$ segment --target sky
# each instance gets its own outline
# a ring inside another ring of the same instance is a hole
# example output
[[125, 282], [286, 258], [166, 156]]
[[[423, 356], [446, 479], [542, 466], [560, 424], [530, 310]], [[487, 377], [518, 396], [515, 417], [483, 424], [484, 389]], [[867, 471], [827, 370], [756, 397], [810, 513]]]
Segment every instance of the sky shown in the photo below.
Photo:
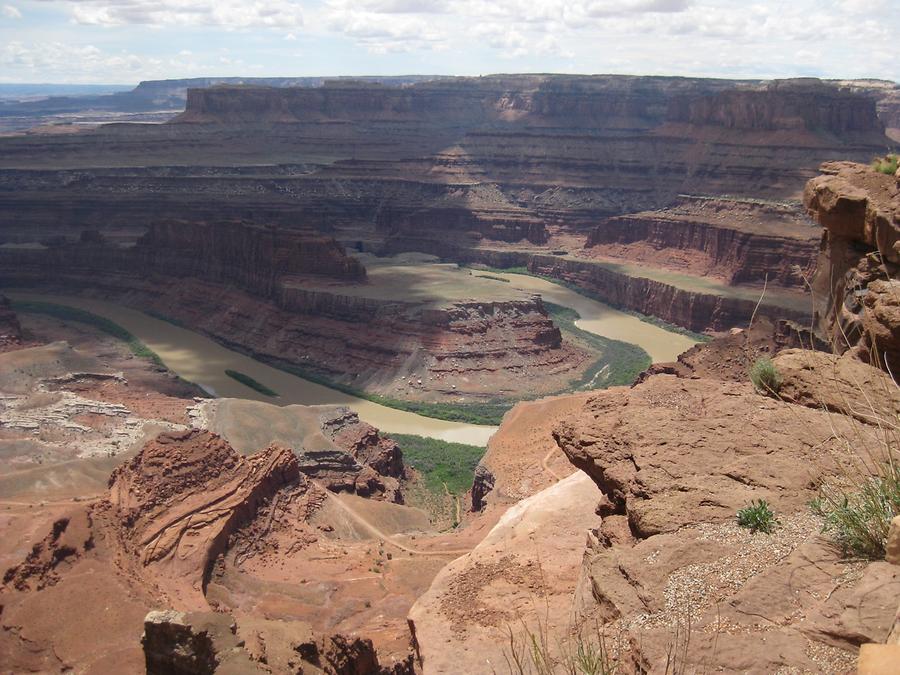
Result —
[[900, 80], [900, 60], [896, 56], [900, 22], [900, 0], [419, 0], [0, 0], [0, 82], [133, 84], [142, 80], [208, 76], [394, 75], [401, 74], [472, 75], [506, 72], [620, 73], [761, 78], [806, 76]]

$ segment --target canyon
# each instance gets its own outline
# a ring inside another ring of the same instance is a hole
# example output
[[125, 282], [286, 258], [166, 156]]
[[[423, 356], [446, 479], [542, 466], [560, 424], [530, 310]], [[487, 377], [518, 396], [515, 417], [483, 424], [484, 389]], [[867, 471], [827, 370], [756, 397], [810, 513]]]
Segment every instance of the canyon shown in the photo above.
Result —
[[[359, 251], [382, 257], [411, 252], [434, 254], [444, 261], [501, 268], [521, 267], [580, 289], [613, 307], [657, 318], [696, 332], [719, 331], [748, 322], [766, 282], [761, 311], [808, 323], [814, 312], [802, 278], [814, 272], [808, 258], [818, 235], [794, 201], [821, 161], [838, 158], [867, 160], [884, 146], [889, 87], [808, 79], [766, 82], [618, 76], [509, 76], [402, 81], [348, 80], [242, 83], [201, 81], [186, 89], [185, 111], [164, 124], [112, 124], [74, 134], [13, 136], [0, 139], [0, 276], [5, 286], [55, 284], [56, 288], [100, 289], [125, 302], [138, 303], [260, 356], [275, 357], [338, 383], [405, 400], [488, 402], [495, 391], [514, 401], [538, 381], [544, 394], [561, 390], [586, 372], [592, 356], [564, 335], [560, 341], [541, 306], [515, 294], [482, 302], [491, 292], [473, 287], [445, 315], [347, 292], [337, 283], [307, 291], [310, 274], [367, 285]], [[181, 92], [184, 83], [175, 82], [143, 89]], [[388, 334], [405, 336], [390, 351]], [[263, 297], [265, 310], [248, 312]], [[245, 327], [252, 314], [255, 336]]]
[[[851, 555], [828, 509], [829, 489], [882, 482], [877, 466], [895, 467], [900, 316], [896, 300], [900, 176], [876, 169], [893, 120], [893, 85], [860, 81], [752, 81], [616, 76], [499, 75], [476, 78], [352, 79], [144, 86], [184, 111], [162, 124], [115, 124], [67, 134], [29, 133], [0, 138], [0, 286], [12, 301], [0, 296], [0, 661], [15, 671], [382, 674], [523, 672], [547, 658], [558, 671], [584, 650], [621, 672], [890, 672], [864, 669], [871, 653], [889, 660], [900, 647], [900, 520], [879, 534], [876, 554]], [[763, 503], [773, 522], [748, 530], [739, 514]], [[475, 427], [483, 449], [447, 444]], [[488, 410], [499, 426], [461, 425]], [[415, 416], [436, 410], [446, 418], [417, 428]], [[468, 482], [460, 491], [452, 482], [460, 465]], [[760, 363], [776, 375], [759, 380]]]

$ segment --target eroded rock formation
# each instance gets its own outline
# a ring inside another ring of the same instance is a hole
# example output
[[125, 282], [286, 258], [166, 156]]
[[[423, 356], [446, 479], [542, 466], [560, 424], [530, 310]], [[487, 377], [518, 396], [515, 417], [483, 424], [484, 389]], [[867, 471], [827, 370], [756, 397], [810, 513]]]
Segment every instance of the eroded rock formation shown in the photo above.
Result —
[[172, 610], [158, 610], [146, 614], [142, 639], [147, 675], [212, 675], [216, 673], [247, 675], [270, 673], [326, 673], [330, 675], [413, 675], [412, 660], [389, 667], [381, 666], [370, 639], [340, 634], [318, 637], [310, 635], [304, 637], [301, 629], [288, 640], [271, 638], [263, 643], [261, 651], [254, 651], [259, 645], [249, 646], [241, 639], [238, 626], [229, 614], [210, 612], [180, 612]]
[[[123, 651], [132, 661], [140, 622], [134, 615], [164, 606], [172, 610], [150, 612], [144, 621], [144, 656], [148, 673], [283, 672], [378, 673], [411, 674], [411, 657], [388, 659], [394, 664], [381, 667], [372, 640], [358, 635], [313, 631], [309, 622], [271, 622], [242, 613], [240, 631], [220, 599], [206, 596], [215, 568], [239, 569], [242, 562], [262, 555], [268, 565], [290, 558], [315, 542], [322, 531], [310, 522], [327, 498], [317, 479], [306, 479], [294, 451], [274, 446], [244, 457], [219, 436], [203, 429], [164, 433], [146, 444], [138, 455], [113, 471], [105, 498], [73, 507], [49, 526], [50, 532], [35, 544], [26, 558], [6, 571], [0, 593], [5, 607], [0, 651], [5, 663], [24, 668], [66, 669], [66, 663], [97, 663], [98, 657], [84, 658], [82, 645], [72, 646], [80, 631], [70, 625], [48, 633], [34, 617], [44, 603], [67, 599], [60, 609], [71, 621], [70, 598], [80, 595], [86, 574], [96, 581], [88, 588], [96, 597], [82, 607], [80, 620], [96, 626], [111, 605], [118, 607], [114, 628], [91, 637], [90, 650]], [[340, 444], [386, 469], [404, 471], [395, 447], [357, 419], [343, 419], [333, 413], [322, 423]]]
[[852, 347], [861, 359], [874, 363], [878, 363], [895, 373], [900, 366], [900, 282], [897, 277], [900, 267], [900, 182], [896, 176], [879, 173], [869, 166], [843, 162], [833, 162], [822, 165], [823, 174], [807, 183], [803, 201], [811, 214], [825, 229], [818, 271], [814, 286], [819, 292], [820, 302], [819, 325], [841, 351]]
[[112, 472], [108, 500], [99, 507], [118, 526], [122, 544], [140, 567], [142, 575], [158, 586], [174, 606], [195, 610], [206, 609], [204, 592], [216, 558], [227, 550], [230, 540], [239, 529], [251, 524], [263, 504], [271, 503], [278, 493], [283, 512], [301, 509], [308, 488], [300, 473], [296, 458], [289, 449], [273, 447], [248, 458], [240, 456], [222, 439], [208, 432], [196, 431], [163, 434], [146, 445], [139, 456]]

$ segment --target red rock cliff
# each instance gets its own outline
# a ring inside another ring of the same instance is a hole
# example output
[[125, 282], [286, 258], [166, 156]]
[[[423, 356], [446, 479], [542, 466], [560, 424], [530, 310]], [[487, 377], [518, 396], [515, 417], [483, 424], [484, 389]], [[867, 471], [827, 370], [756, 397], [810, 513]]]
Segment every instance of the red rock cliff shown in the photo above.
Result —
[[293, 231], [275, 227], [257, 226], [241, 222], [202, 222], [169, 221], [153, 224], [145, 236], [138, 241], [137, 252], [147, 268], [177, 276], [193, 276], [220, 282], [234, 283], [246, 289], [267, 297], [273, 297], [282, 276], [312, 274], [347, 280], [362, 280], [365, 276], [365, 268], [357, 259], [347, 256], [342, 247], [332, 238], [318, 235], [314, 232]]
[[710, 125], [743, 130], [797, 130], [822, 131], [837, 134], [852, 132], [883, 132], [883, 126], [877, 117], [874, 97], [847, 89], [827, 85], [817, 80], [788, 80], [773, 83], [763, 88], [739, 89], [698, 96], [677, 96], [670, 102], [668, 116], [670, 121], [702, 125]]
[[586, 246], [588, 253], [644, 262], [666, 268], [686, 267], [689, 274], [718, 276], [730, 284], [763, 281], [788, 286], [799, 286], [802, 280], [793, 272], [797, 268], [810, 277], [814, 267], [820, 235], [818, 227], [797, 207], [751, 200], [681, 197], [678, 203], [666, 209], [636, 213], [605, 219], [591, 231]]
[[804, 202], [811, 215], [825, 228], [818, 271], [814, 284], [820, 295], [819, 326], [840, 350], [854, 348], [862, 359], [879, 362], [896, 374], [900, 368], [900, 234], [900, 178], [875, 171], [873, 167], [845, 162], [823, 164], [822, 175], [808, 182], [804, 194]]

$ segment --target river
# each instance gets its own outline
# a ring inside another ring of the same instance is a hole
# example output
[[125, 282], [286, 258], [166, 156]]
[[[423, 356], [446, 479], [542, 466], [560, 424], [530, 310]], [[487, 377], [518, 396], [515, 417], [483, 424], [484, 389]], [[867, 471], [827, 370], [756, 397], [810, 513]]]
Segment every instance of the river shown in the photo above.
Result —
[[546, 301], [574, 309], [581, 315], [581, 319], [575, 322], [577, 327], [598, 335], [638, 345], [648, 353], [654, 363], [674, 361], [678, 355], [695, 345], [697, 341], [688, 336], [670, 331], [641, 320], [633, 315], [618, 310], [580, 294], [562, 285], [533, 276], [491, 271], [491, 275], [507, 279], [513, 288], [539, 294]]
[[[251, 399], [284, 405], [345, 405], [356, 411], [363, 420], [386, 432], [413, 434], [450, 441], [485, 446], [497, 427], [439, 420], [377, 404], [301, 378], [265, 364], [241, 353], [229, 349], [205, 336], [118, 304], [86, 298], [34, 293], [7, 292], [14, 299], [48, 302], [80, 308], [106, 318], [126, 329], [156, 353], [172, 371], [219, 397]], [[526, 275], [504, 274], [514, 287], [539, 293], [548, 301], [575, 309], [583, 317], [577, 324], [584, 330], [637, 344], [649, 352], [654, 361], [670, 360], [695, 343], [690, 338], [661, 329], [578, 294], [562, 286]], [[228, 369], [246, 374], [278, 393], [280, 398], [274, 400], [236, 381], [224, 373]]]

